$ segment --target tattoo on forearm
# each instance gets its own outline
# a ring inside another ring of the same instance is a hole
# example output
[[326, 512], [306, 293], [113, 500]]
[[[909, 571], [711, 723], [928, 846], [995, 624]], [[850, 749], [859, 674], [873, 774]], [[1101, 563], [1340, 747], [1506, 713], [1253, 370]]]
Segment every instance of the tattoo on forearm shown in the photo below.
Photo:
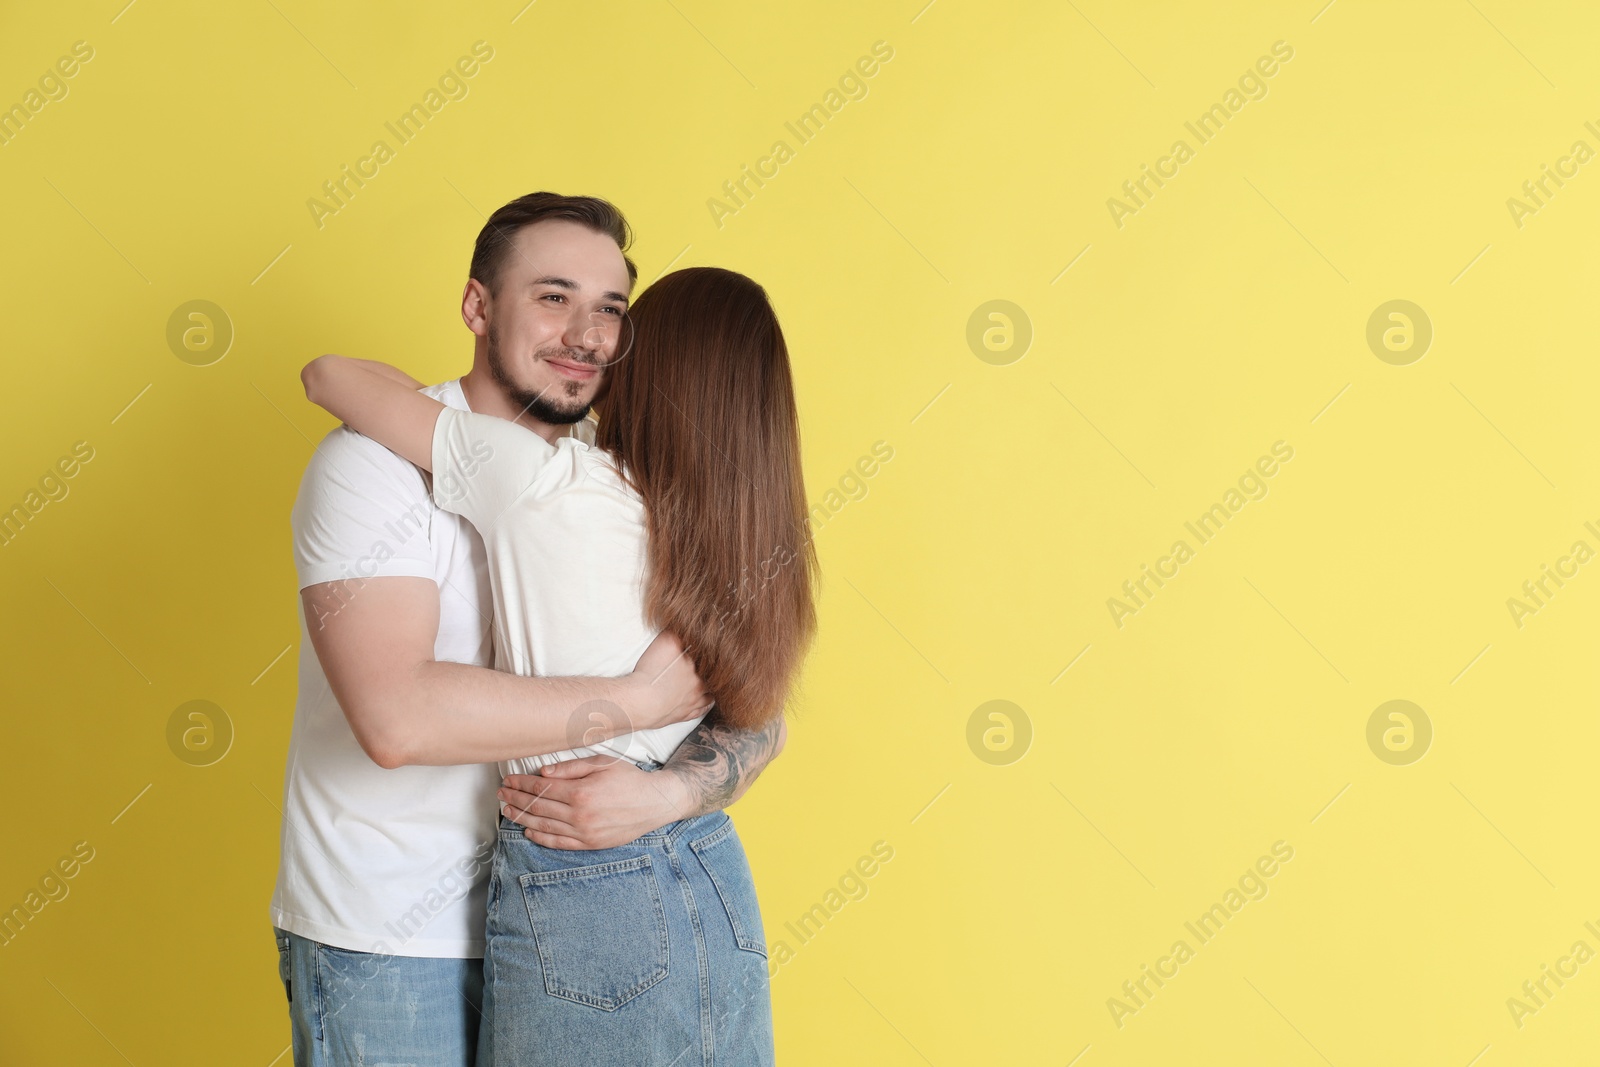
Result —
[[689, 818], [724, 808], [738, 798], [772, 759], [776, 750], [781, 723], [778, 719], [759, 731], [739, 730], [722, 724], [713, 711], [678, 747], [663, 768], [678, 773], [690, 790], [695, 803]]

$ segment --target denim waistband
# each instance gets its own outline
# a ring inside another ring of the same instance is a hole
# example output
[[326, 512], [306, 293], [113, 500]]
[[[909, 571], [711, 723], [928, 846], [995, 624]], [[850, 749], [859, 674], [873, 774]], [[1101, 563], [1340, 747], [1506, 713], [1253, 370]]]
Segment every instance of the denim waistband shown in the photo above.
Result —
[[681, 836], [712, 830], [722, 822], [730, 819], [723, 810], [718, 810], [701, 815], [673, 821], [642, 835], [635, 840], [634, 844], [656, 845], [674, 841]]
[[[719, 809], [702, 815], [672, 821], [641, 835], [629, 844], [640, 844], [648, 846], [660, 846], [676, 840], [686, 834], [695, 834], [714, 831], [724, 821], [732, 821], [726, 812]], [[501, 814], [498, 818], [498, 829], [501, 834], [512, 834], [526, 841], [525, 828]]]

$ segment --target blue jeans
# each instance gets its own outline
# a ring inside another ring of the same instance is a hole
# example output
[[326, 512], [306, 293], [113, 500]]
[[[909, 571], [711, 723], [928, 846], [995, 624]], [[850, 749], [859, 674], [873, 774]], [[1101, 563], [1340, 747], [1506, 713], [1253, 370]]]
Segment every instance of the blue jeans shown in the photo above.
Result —
[[749, 864], [731, 819], [721, 811], [668, 824], [621, 847], [590, 851], [553, 850], [531, 843], [518, 825], [502, 818], [489, 889], [483, 1008], [478, 1067], [551, 1067], [649, 1064], [678, 1067], [742, 1067], [774, 1063], [770, 993], [764, 933]]
[[274, 927], [279, 953], [280, 976], [289, 999], [294, 1067], [340, 1067], [378, 1064], [423, 1067], [472, 1067], [476, 1053], [483, 980], [482, 960], [393, 956], [335, 948]]

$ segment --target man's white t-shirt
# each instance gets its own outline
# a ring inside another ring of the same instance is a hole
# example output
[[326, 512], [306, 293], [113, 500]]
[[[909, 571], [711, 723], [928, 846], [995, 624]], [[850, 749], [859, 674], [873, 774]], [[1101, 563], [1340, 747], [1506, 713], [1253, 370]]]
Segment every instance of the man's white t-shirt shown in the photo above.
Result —
[[[495, 667], [521, 675], [614, 677], [629, 674], [659, 630], [645, 616], [647, 564], [646, 517], [641, 497], [626, 484], [609, 453], [570, 436], [551, 444], [536, 433], [506, 420], [448, 407], [439, 413], [432, 440], [433, 500], [441, 508], [464, 517], [480, 532], [486, 546], [492, 603]], [[596, 754], [663, 763], [701, 720], [697, 718], [665, 727], [632, 731], [555, 753], [502, 762], [503, 773], [527, 774], [553, 762]], [[617, 708], [574, 708], [572, 737], [580, 739], [589, 728], [617, 720]]]
[[[271, 907], [273, 925], [334, 947], [417, 957], [468, 958], [483, 956], [488, 867], [496, 835], [498, 772], [492, 764], [380, 768], [361, 749], [328, 684], [309, 637], [312, 624], [296, 606], [301, 618], [298, 695], [285, 775], [280, 865]], [[293, 550], [300, 588], [338, 580], [409, 576], [433, 580], [441, 600], [435, 659], [488, 667], [491, 663], [488, 575], [484, 543], [470, 523], [433, 505], [425, 472], [374, 441], [342, 425], [325, 436], [307, 466], [292, 513]], [[422, 390], [451, 409], [469, 410], [458, 379]], [[592, 441], [593, 423], [586, 421], [574, 425], [573, 434]], [[345, 587], [351, 599], [361, 596], [359, 580]], [[493, 416], [477, 416], [528, 433]]]

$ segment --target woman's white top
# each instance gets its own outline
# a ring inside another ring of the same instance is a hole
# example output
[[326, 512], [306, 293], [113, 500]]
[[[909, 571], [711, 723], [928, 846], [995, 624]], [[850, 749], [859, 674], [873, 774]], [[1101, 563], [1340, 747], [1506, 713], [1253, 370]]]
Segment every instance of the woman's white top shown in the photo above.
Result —
[[[494, 615], [492, 623], [495, 668], [520, 675], [618, 677], [628, 675], [659, 630], [645, 619], [647, 556], [646, 518], [642, 499], [624, 481], [610, 453], [569, 436], [553, 444], [518, 424], [493, 416], [446, 406], [437, 417], [432, 440], [432, 496], [439, 508], [464, 516], [479, 532], [485, 542]], [[623, 714], [615, 705], [594, 702], [574, 709], [569, 722], [574, 747], [559, 752], [501, 762], [501, 774], [528, 774], [554, 762], [597, 754], [663, 762], [699, 722], [699, 718], [661, 728], [638, 730], [583, 743]]]

